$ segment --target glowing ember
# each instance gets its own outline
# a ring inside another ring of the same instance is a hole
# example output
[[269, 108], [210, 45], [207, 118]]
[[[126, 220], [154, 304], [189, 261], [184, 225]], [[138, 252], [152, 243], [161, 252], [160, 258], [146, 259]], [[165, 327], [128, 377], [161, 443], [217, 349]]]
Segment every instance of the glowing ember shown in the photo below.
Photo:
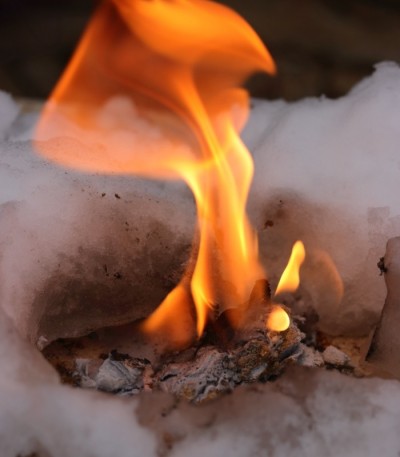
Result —
[[[167, 333], [183, 344], [191, 339], [190, 323], [182, 328], [180, 320], [191, 320], [191, 307], [196, 309], [195, 323], [197, 336], [202, 334], [207, 321], [218, 305], [218, 311], [246, 303], [256, 280], [265, 276], [258, 259], [257, 238], [247, 219], [245, 208], [253, 172], [253, 162], [239, 135], [249, 112], [248, 95], [240, 86], [254, 71], [274, 73], [275, 66], [267, 50], [250, 26], [234, 12], [225, 6], [205, 0], [107, 0], [99, 7], [70, 63], [45, 108], [37, 129], [41, 138], [47, 131], [61, 122], [65, 136], [78, 134], [81, 141], [92, 145], [97, 142], [101, 144], [85, 153], [61, 147], [49, 149], [45, 144], [37, 144], [40, 153], [61, 164], [79, 169], [111, 173], [134, 174], [163, 179], [183, 179], [192, 191], [197, 205], [199, 238], [192, 256], [194, 261], [181, 282], [143, 326], [146, 331]], [[115, 141], [115, 133], [126, 120], [124, 116], [116, 117], [110, 125], [98, 119], [105, 102], [121, 96], [138, 111], [145, 121], [157, 124], [169, 141], [138, 151], [123, 134], [124, 141]], [[290, 324], [281, 310], [270, 314], [271, 328], [278, 330]], [[291, 259], [282, 279], [286, 283], [286, 275], [293, 270], [292, 262], [302, 262], [300, 245], [296, 245], [300, 252]], [[280, 284], [277, 291], [292, 290], [293, 286]]]
[[280, 332], [284, 331], [288, 329], [290, 325], [290, 319], [287, 313], [283, 308], [279, 306], [275, 306], [271, 311], [267, 319], [266, 325], [269, 330]]

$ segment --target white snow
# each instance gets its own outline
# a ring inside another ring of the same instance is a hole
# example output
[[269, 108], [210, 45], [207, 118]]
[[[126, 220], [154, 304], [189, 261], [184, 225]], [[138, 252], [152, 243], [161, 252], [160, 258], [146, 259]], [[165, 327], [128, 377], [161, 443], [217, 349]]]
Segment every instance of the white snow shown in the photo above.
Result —
[[215, 403], [198, 408], [183, 406], [174, 411], [165, 419], [152, 421], [152, 426], [160, 433], [166, 434], [176, 440], [171, 456], [214, 457], [225, 455], [232, 457], [262, 456], [275, 457], [330, 457], [343, 456], [358, 457], [395, 456], [400, 450], [400, 438], [398, 434], [400, 423], [400, 384], [396, 381], [386, 381], [375, 379], [354, 379], [331, 371], [297, 369], [288, 371], [285, 376], [274, 383], [246, 388]]
[[[373, 75], [359, 83], [348, 95], [336, 100], [310, 98], [295, 103], [273, 102], [256, 102], [250, 123], [244, 135], [245, 140], [254, 154], [256, 171], [250, 205], [250, 214], [260, 233], [260, 248], [272, 280], [281, 272], [295, 240], [301, 238], [304, 242], [308, 256], [302, 272], [302, 284], [311, 296], [321, 319], [321, 327], [330, 332], [365, 333], [379, 314], [384, 302], [385, 287], [376, 265], [379, 259], [384, 253], [387, 239], [400, 234], [400, 130], [398, 121], [400, 117], [400, 67], [394, 63], [378, 64]], [[344, 282], [344, 294], [342, 300], [340, 287], [335, 286], [337, 271]], [[263, 228], [267, 219], [274, 221], [274, 227]]]
[[[357, 379], [318, 369], [290, 371], [276, 383], [244, 389], [207, 406], [194, 409], [186, 405], [164, 409], [165, 399], [159, 396], [131, 399], [122, 399], [61, 386], [55, 373], [30, 342], [84, 331], [88, 327], [115, 323], [119, 316], [111, 305], [91, 307], [91, 300], [62, 301], [58, 308], [44, 301], [61, 287], [59, 281], [45, 285], [48, 278], [60, 273], [65, 278], [63, 296], [88, 274], [97, 288], [104, 280], [103, 263], [108, 263], [111, 273], [128, 264], [135, 274], [144, 269], [157, 277], [171, 266], [156, 263], [153, 258], [175, 257], [177, 253], [165, 251], [168, 241], [178, 238], [190, 244], [193, 233], [193, 204], [190, 194], [180, 185], [149, 182], [133, 178], [86, 175], [60, 169], [35, 156], [29, 143], [32, 115], [17, 117], [18, 109], [7, 94], [0, 94], [0, 313], [0, 455], [6, 457], [25, 456], [35, 451], [40, 456], [155, 456], [157, 446], [171, 456], [231, 456], [308, 457], [333, 456], [392, 457], [400, 454], [400, 384], [396, 381], [377, 379]], [[309, 99], [293, 104], [281, 102], [257, 102], [245, 138], [255, 156], [256, 172], [249, 208], [252, 218], [259, 229], [261, 253], [273, 280], [280, 274], [294, 240], [301, 237], [309, 254], [302, 273], [304, 295], [310, 295], [326, 329], [365, 332], [379, 313], [386, 290], [375, 265], [388, 238], [400, 232], [400, 128], [400, 69], [396, 64], [379, 64], [377, 71], [340, 100]], [[154, 231], [150, 244], [159, 241], [151, 252], [146, 241], [139, 248], [135, 243], [136, 233], [125, 234], [125, 222], [136, 227], [145, 240], [155, 220], [161, 220], [168, 235], [160, 241], [161, 232]], [[344, 295], [342, 299], [331, 257], [344, 281]], [[69, 147], [86, 148], [76, 137], [67, 139]], [[40, 335], [40, 323], [47, 319], [47, 334]], [[137, 283], [151, 294], [150, 286], [142, 278]], [[272, 219], [275, 225], [262, 230], [266, 219]], [[107, 115], [100, 122], [110, 123]]]
[[0, 372], [0, 456], [5, 457], [27, 456], [36, 451], [38, 456], [83, 457], [110, 457], [114, 455], [132, 457], [155, 454], [155, 441], [150, 431], [146, 430], [139, 425], [135, 412], [137, 402], [133, 401], [128, 403], [116, 398], [75, 389], [60, 385], [57, 374], [36, 349], [20, 338], [8, 317], [0, 309], [0, 358], [2, 365]]
[[8, 319], [0, 314], [0, 359], [2, 363], [0, 374], [0, 456], [5, 457], [26, 456], [35, 451], [39, 456], [82, 457], [123, 457], [156, 456], [156, 448], [171, 457], [200, 456], [218, 457], [225, 454], [235, 457], [250, 457], [266, 455], [270, 457], [318, 457], [322, 456], [392, 457], [400, 451], [400, 382], [390, 380], [349, 378], [332, 371], [296, 369], [290, 370], [277, 382], [240, 389], [233, 394], [201, 407], [195, 407], [184, 404], [176, 405], [167, 396], [150, 394], [133, 398], [121, 398], [72, 388], [60, 385], [54, 372], [37, 351], [21, 339]]

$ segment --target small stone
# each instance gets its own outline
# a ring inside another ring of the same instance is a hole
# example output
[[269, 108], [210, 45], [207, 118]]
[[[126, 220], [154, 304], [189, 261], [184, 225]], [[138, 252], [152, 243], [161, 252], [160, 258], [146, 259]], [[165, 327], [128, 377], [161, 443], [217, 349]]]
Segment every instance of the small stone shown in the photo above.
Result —
[[80, 381], [80, 386], [86, 388], [97, 388], [96, 383], [94, 379], [98, 372], [100, 367], [104, 361], [100, 360], [97, 360], [81, 358], [77, 358], [75, 363], [76, 365], [76, 373], [79, 377]]
[[350, 358], [343, 352], [335, 347], [331, 345], [326, 348], [322, 354], [323, 360], [324, 360], [326, 364], [333, 365], [339, 367], [349, 366], [350, 364]]
[[125, 358], [114, 358], [115, 354], [112, 354], [104, 360], [100, 359], [76, 359], [76, 373], [79, 377], [81, 387], [90, 388], [95, 388], [102, 391], [111, 392], [122, 395], [129, 394], [129, 395], [138, 393], [145, 388], [144, 382], [148, 380], [152, 375], [152, 369], [148, 362], [141, 359]]
[[40, 350], [38, 351], [43, 351], [44, 348], [49, 344], [49, 340], [45, 337], [43, 335], [39, 337], [36, 343], [37, 347]]
[[324, 360], [323, 356], [320, 352], [313, 348], [302, 344], [301, 346], [302, 348], [302, 354], [298, 360], [298, 363], [303, 366], [308, 367], [320, 367], [324, 365]]

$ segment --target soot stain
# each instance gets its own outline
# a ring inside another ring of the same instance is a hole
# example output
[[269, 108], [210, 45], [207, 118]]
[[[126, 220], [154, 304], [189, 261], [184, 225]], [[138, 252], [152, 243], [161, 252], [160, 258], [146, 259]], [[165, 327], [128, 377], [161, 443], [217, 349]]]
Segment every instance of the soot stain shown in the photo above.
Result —
[[[139, 249], [135, 238], [129, 238], [128, 246], [126, 240], [115, 239], [105, 247], [101, 246], [96, 250], [82, 246], [78, 248], [76, 254], [61, 256], [58, 269], [46, 280], [37, 292], [32, 305], [31, 322], [37, 322], [37, 336], [43, 336], [50, 340], [61, 337], [75, 336], [92, 331], [105, 325], [115, 325], [146, 317], [156, 308], [168, 292], [179, 282], [190, 256], [191, 246], [159, 222], [154, 221], [150, 226], [148, 240]], [[165, 243], [159, 244], [160, 238], [165, 239]]]

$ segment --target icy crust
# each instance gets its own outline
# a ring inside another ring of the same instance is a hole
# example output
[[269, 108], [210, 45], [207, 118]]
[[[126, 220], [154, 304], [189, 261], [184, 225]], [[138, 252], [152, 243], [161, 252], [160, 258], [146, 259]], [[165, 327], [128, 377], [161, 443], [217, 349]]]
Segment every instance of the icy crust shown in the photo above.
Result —
[[400, 449], [400, 384], [396, 381], [373, 379], [354, 379], [331, 371], [299, 369], [290, 370], [276, 382], [237, 390], [232, 394], [200, 407], [195, 407], [163, 394], [145, 394], [135, 398], [119, 398], [100, 393], [93, 393], [60, 385], [53, 370], [33, 347], [22, 340], [13, 327], [11, 321], [0, 311], [0, 355], [3, 365], [0, 375], [0, 455], [4, 457], [27, 456], [34, 452], [39, 457], [53, 456], [62, 457], [112, 457], [166, 456], [170, 457], [199, 456], [218, 457], [225, 454], [234, 457], [252, 457], [264, 455], [271, 457], [335, 457], [340, 456], [363, 457], [393, 457]]
[[[259, 232], [261, 254], [273, 283], [282, 268], [295, 239], [304, 240], [308, 256], [302, 271], [302, 286], [311, 298], [320, 317], [320, 328], [331, 333], [364, 333], [375, 322], [384, 303], [385, 287], [376, 265], [384, 252], [387, 239], [400, 234], [400, 127], [400, 67], [394, 63], [383, 63], [376, 66], [374, 74], [362, 81], [347, 95], [337, 100], [309, 98], [295, 103], [256, 101], [244, 138], [255, 158], [255, 174], [250, 202], [250, 214]], [[344, 283], [343, 300], [335, 268]]]

